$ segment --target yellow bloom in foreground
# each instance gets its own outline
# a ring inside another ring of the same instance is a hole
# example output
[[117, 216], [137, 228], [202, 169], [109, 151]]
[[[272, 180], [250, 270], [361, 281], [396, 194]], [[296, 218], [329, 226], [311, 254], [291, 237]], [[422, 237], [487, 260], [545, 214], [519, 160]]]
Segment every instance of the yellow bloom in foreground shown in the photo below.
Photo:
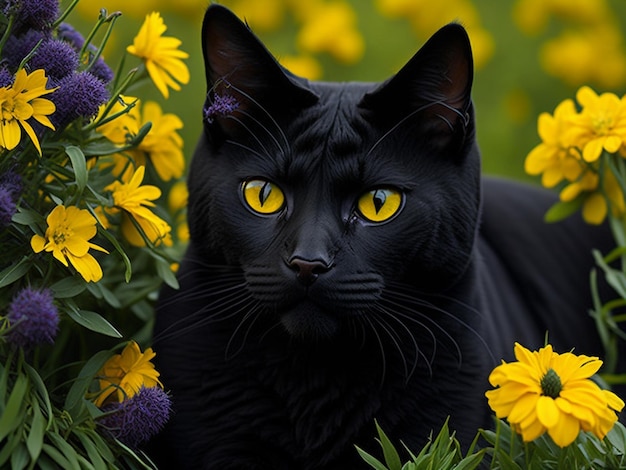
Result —
[[64, 265], [68, 267], [68, 260], [85, 280], [96, 282], [100, 280], [103, 274], [100, 266], [95, 258], [89, 252], [90, 248], [107, 253], [108, 251], [88, 241], [97, 234], [96, 221], [89, 211], [72, 206], [57, 206], [48, 216], [46, 220], [48, 225], [44, 236], [34, 235], [31, 239], [31, 247], [36, 254], [42, 251], [52, 252], [53, 256]]
[[95, 405], [100, 406], [108, 400], [116, 400], [120, 402], [135, 395], [142, 386], [148, 388], [163, 384], [158, 380], [159, 375], [151, 361], [156, 355], [151, 348], [146, 349], [143, 354], [136, 342], [130, 341], [122, 352], [111, 357], [98, 373], [101, 392], [95, 400]]
[[132, 220], [139, 225], [147, 238], [154, 244], [158, 244], [163, 241], [168, 242], [171, 230], [169, 224], [152, 212], [149, 208], [156, 206], [152, 201], [158, 199], [161, 195], [161, 191], [158, 187], [151, 185], [142, 185], [145, 171], [145, 167], [141, 166], [135, 171], [127, 171], [122, 177], [122, 181], [116, 181], [105, 188], [106, 191], [111, 191], [115, 208], [124, 212], [122, 222], [122, 232], [127, 240], [136, 247], [145, 245], [143, 238], [135, 226]]
[[611, 93], [604, 93], [599, 96], [588, 86], [583, 86], [577, 91], [576, 98], [583, 110], [571, 119], [571, 127], [567, 132], [567, 139], [582, 150], [583, 159], [588, 162], [595, 162], [599, 157], [604, 149], [609, 153], [616, 153], [626, 142], [626, 97], [621, 99]]
[[54, 126], [47, 116], [53, 113], [56, 109], [52, 101], [40, 97], [54, 91], [54, 89], [46, 89], [47, 79], [44, 70], [38, 69], [29, 74], [24, 69], [20, 69], [16, 74], [12, 85], [0, 88], [0, 147], [10, 150], [16, 147], [21, 140], [21, 127], [25, 131], [41, 155], [41, 148], [36, 134], [28, 121], [32, 118], [44, 126], [54, 130]]
[[158, 12], [153, 12], [147, 15], [137, 35], [134, 39], [133, 44], [127, 47], [127, 51], [143, 60], [149, 75], [154, 84], [165, 98], [169, 97], [169, 87], [175, 90], [180, 90], [179, 82], [186, 85], [189, 81], [190, 75], [187, 67], [181, 59], [186, 59], [189, 55], [185, 52], [178, 49], [181, 43], [178, 38], [162, 36], [167, 28]]
[[621, 411], [625, 403], [612, 392], [602, 389], [589, 378], [598, 371], [602, 363], [597, 357], [579, 356], [570, 353], [556, 354], [550, 345], [532, 352], [517, 343], [514, 349], [517, 362], [508, 363], [504, 362], [493, 370], [489, 378], [490, 383], [497, 388], [486, 392], [490, 407], [498, 418], [507, 418], [513, 429], [520, 434], [526, 443], [539, 437], [547, 431], [554, 442], [562, 448], [570, 444], [577, 438], [580, 430], [591, 432], [601, 439], [605, 437], [617, 420], [616, 412]]

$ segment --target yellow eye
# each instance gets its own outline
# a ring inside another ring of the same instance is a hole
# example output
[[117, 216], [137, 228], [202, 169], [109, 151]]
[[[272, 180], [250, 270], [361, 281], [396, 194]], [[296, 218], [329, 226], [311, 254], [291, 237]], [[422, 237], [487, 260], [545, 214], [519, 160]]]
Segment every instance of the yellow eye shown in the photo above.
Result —
[[383, 222], [391, 218], [400, 210], [402, 203], [402, 196], [400, 192], [394, 189], [384, 188], [379, 188], [364, 193], [359, 199], [357, 205], [360, 214], [366, 219], [372, 222]]
[[242, 188], [243, 198], [250, 209], [259, 214], [272, 214], [277, 212], [284, 207], [285, 198], [281, 189], [273, 183], [265, 180], [253, 179], [243, 183]]

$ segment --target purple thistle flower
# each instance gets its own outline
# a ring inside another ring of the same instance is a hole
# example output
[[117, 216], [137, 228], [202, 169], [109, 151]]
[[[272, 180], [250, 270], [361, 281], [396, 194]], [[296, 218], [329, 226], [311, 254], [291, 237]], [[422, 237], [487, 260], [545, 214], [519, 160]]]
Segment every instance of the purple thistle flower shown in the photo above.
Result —
[[59, 14], [59, 0], [22, 0], [18, 2], [17, 19], [17, 24], [19, 28], [27, 29], [28, 28], [39, 30], [49, 30]]
[[[58, 29], [58, 38], [67, 42], [79, 53], [85, 42], [84, 36], [71, 25], [67, 23], [62, 23]], [[102, 57], [99, 57], [88, 71], [101, 80], [106, 84], [110, 82], [114, 77], [114, 73]], [[90, 58], [96, 51], [96, 47], [90, 44], [87, 49], [90, 54]]]
[[64, 41], [52, 39], [43, 42], [28, 63], [31, 69], [44, 69], [48, 76], [58, 79], [61, 79], [75, 71], [79, 65], [79, 59], [78, 54], [72, 46]]
[[96, 115], [99, 109], [100, 105], [105, 104], [109, 98], [109, 94], [104, 83], [89, 72], [77, 72], [66, 76], [54, 84], [60, 88], [49, 96], [56, 106], [56, 112], [49, 116], [56, 129], [60, 129], [74, 120], [80, 117], [88, 119]]
[[31, 53], [40, 41], [47, 41], [51, 36], [47, 33], [35, 30], [27, 30], [24, 34], [17, 36], [9, 36], [6, 44], [2, 50], [3, 55], [6, 60], [6, 63], [10, 70], [15, 70], [26, 56]]
[[4, 186], [0, 185], [0, 229], [5, 228], [9, 226], [12, 218], [16, 211], [16, 203], [14, 199], [13, 193], [9, 189]]
[[0, 70], [0, 88], [12, 85], [14, 80], [14, 75], [5, 67], [1, 67]]
[[6, 338], [11, 343], [27, 349], [46, 343], [53, 343], [58, 331], [59, 317], [57, 308], [54, 304], [52, 292], [47, 289], [38, 290], [28, 287], [18, 292], [9, 305], [7, 317], [12, 328], [7, 334]]
[[116, 402], [108, 404], [101, 409], [106, 414], [97, 422], [105, 434], [120, 441], [130, 447], [136, 449], [156, 435], [165, 425], [169, 419], [171, 412], [171, 402], [166, 392], [158, 386], [148, 388], [142, 387], [136, 394], [120, 403]]
[[239, 103], [235, 97], [231, 95], [221, 95], [214, 93], [213, 102], [209, 104], [209, 99], [203, 110], [203, 117], [206, 122], [210, 124], [214, 122], [215, 117], [226, 116], [234, 112], [239, 107]]

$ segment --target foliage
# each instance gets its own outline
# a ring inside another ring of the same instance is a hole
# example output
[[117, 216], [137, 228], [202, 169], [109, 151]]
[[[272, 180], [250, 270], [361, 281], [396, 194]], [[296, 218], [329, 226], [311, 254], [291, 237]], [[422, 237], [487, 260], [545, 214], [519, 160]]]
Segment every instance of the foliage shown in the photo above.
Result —
[[[184, 194], [179, 190], [184, 169], [179, 118], [161, 111], [160, 104], [128, 95], [142, 85], [149, 85], [148, 62], [159, 61], [158, 50], [152, 56], [127, 53], [114, 72], [100, 56], [120, 14], [103, 10], [86, 38], [66, 21], [78, 0], [61, 12], [58, 0], [0, 1], [0, 107], [4, 117], [0, 125], [0, 344], [0, 468], [153, 468], [153, 464], [140, 450], [141, 444], [162, 427], [170, 412], [169, 400], [150, 361], [154, 354], [149, 347], [142, 353], [138, 343], [146, 346], [150, 339], [154, 301], [163, 282], [176, 287], [175, 268], [187, 238], [184, 220]], [[159, 42], [165, 29], [161, 21], [161, 29], [148, 40]], [[182, 61], [176, 67], [189, 73]], [[172, 77], [166, 85], [178, 87]], [[184, 58], [185, 53], [168, 51]]]

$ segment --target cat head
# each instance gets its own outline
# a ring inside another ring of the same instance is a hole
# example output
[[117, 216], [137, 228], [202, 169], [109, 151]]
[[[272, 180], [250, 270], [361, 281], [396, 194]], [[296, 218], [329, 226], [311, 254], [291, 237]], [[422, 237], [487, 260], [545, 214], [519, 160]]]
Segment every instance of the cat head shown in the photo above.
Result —
[[333, 337], [346, 318], [367, 315], [394, 285], [406, 285], [419, 292], [445, 291], [463, 278], [471, 262], [480, 204], [480, 162], [475, 142], [471, 90], [473, 71], [471, 50], [466, 31], [458, 24], [449, 24], [436, 33], [398, 73], [383, 83], [346, 83], [310, 82], [285, 70], [246, 25], [227, 9], [215, 4], [207, 9], [202, 32], [207, 89], [204, 117], [205, 131], [195, 151], [189, 177], [189, 220], [192, 242], [210, 262], [241, 266], [250, 295], [260, 302], [268, 314], [276, 315], [293, 336]]

